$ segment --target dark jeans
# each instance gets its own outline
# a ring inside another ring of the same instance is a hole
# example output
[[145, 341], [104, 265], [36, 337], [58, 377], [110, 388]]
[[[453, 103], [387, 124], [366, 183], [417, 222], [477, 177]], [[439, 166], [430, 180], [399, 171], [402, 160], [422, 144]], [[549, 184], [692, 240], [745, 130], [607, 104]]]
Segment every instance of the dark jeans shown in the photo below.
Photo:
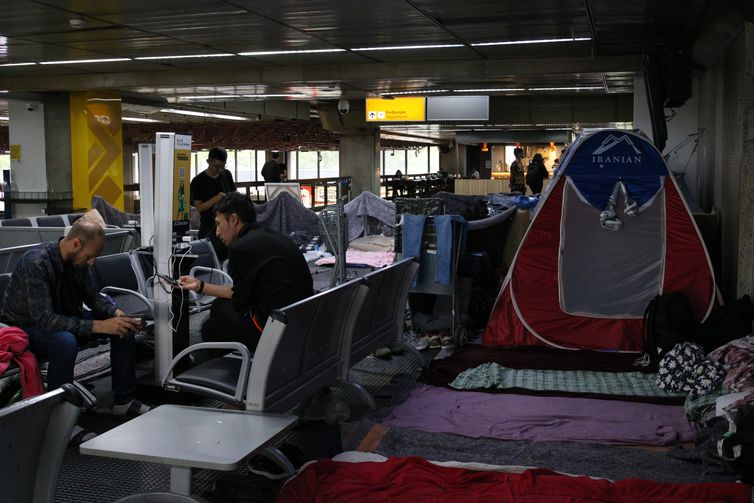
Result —
[[[73, 333], [65, 331], [45, 331], [34, 325], [26, 325], [21, 327], [29, 336], [31, 350], [39, 360], [48, 360], [47, 376], [48, 390], [53, 390], [64, 384], [73, 382], [75, 361], [78, 351], [80, 341]], [[135, 366], [135, 342], [133, 333], [123, 337], [109, 336], [111, 348], [112, 385], [115, 404], [124, 404], [133, 399], [136, 387]], [[105, 337], [93, 334], [91, 338]]]
[[261, 333], [250, 321], [240, 315], [234, 308], [231, 301], [227, 299], [218, 299], [212, 304], [210, 315], [203, 324], [201, 328], [201, 334], [203, 342], [239, 342], [246, 345], [253, 354], [259, 341]]

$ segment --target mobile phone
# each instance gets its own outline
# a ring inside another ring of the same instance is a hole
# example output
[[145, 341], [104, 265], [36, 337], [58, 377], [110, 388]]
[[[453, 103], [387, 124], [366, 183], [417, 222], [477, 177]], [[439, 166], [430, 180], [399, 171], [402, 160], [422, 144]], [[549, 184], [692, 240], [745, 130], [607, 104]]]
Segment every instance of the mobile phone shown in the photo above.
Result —
[[143, 330], [145, 328], [146, 322], [145, 316], [142, 314], [135, 314], [133, 315], [129, 314], [125, 314], [124, 317], [129, 318], [136, 320], [137, 320], [137, 325], [139, 330]]
[[180, 282], [178, 280], [165, 275], [159, 274], [157, 274], [158, 277], [163, 280], [167, 282], [171, 285], [175, 287], [179, 287], [180, 286]]

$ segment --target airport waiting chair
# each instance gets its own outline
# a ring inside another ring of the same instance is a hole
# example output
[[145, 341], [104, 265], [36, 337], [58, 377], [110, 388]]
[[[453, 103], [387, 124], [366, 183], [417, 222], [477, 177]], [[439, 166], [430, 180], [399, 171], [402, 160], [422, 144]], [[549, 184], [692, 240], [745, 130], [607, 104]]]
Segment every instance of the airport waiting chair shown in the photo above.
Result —
[[92, 407], [96, 401], [88, 391], [76, 383], [72, 383], [37, 397], [24, 400], [0, 410], [0, 436], [3, 440], [3, 454], [0, 458], [0, 490], [3, 501], [19, 502], [52, 503], [55, 499], [58, 474], [71, 434], [82, 409]]
[[66, 227], [67, 223], [65, 215], [46, 215], [44, 216], [39, 216], [34, 218], [37, 227]]
[[71, 225], [77, 220], [84, 216], [84, 213], [75, 213], [71, 214], [66, 214], [65, 217], [67, 223], [66, 227]]
[[112, 298], [118, 307], [128, 314], [143, 315], [148, 319], [154, 319], [154, 303], [148, 292], [145, 279], [140, 269], [135, 268], [133, 254], [128, 251], [111, 255], [101, 256], [96, 259], [92, 269], [96, 281], [100, 288], [100, 292]]
[[[189, 253], [197, 257], [192, 264], [189, 275], [208, 283], [224, 286], [233, 284], [233, 280], [219, 262], [216, 253], [212, 244], [208, 239], [202, 239], [189, 242]], [[210, 307], [215, 297], [191, 291], [189, 297], [194, 307], [190, 312], [194, 313], [202, 311]]]
[[[343, 357], [343, 340], [353, 329], [354, 323], [361, 310], [369, 286], [357, 279], [313, 296], [273, 312], [268, 319], [254, 355], [241, 343], [200, 343], [181, 351], [171, 363], [163, 380], [164, 388], [178, 391], [182, 390], [218, 399], [250, 412], [281, 413], [288, 411], [312, 397], [320, 388], [333, 384], [337, 385]], [[172, 371], [176, 364], [191, 353], [208, 349], [233, 350], [232, 354], [205, 362], [174, 377]], [[294, 472], [293, 466], [283, 453], [275, 448], [268, 447], [262, 453], [290, 474]]]
[[26, 252], [41, 245], [37, 243], [35, 244], [29, 244], [0, 249], [0, 273], [12, 273], [18, 263]]
[[31, 218], [14, 218], [10, 219], [0, 220], [0, 225], [4, 227], [33, 227], [35, 226]]
[[[351, 330], [360, 311], [368, 288], [361, 280], [354, 280], [273, 312], [268, 319], [253, 358], [247, 347], [239, 343], [200, 343], [183, 350], [175, 357], [163, 379], [163, 384], [166, 388], [177, 391], [183, 390], [216, 398], [249, 411], [270, 412], [284, 412], [301, 401], [301, 390], [318, 389], [333, 382], [338, 376], [342, 354], [342, 338]], [[232, 351], [242, 357], [219, 357], [194, 367], [174, 377], [172, 371], [176, 364], [191, 353], [206, 349], [221, 349]]]
[[423, 366], [427, 366], [421, 353], [412, 346], [403, 342], [404, 312], [411, 284], [419, 269], [419, 264], [412, 258], [408, 258], [370, 273], [360, 279], [370, 286], [362, 307], [352, 329], [343, 339], [343, 354], [340, 381], [342, 387], [347, 387], [359, 394], [373, 411], [376, 407], [373, 397], [359, 384], [350, 380], [351, 367], [365, 358], [379, 348], [398, 346], [415, 356]]

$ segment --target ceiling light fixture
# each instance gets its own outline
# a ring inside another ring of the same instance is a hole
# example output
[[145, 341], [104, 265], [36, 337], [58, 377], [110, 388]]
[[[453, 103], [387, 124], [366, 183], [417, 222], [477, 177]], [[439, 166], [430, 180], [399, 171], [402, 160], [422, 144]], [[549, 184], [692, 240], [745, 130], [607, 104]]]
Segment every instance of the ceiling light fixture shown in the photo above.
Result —
[[107, 58], [103, 59], [95, 59], [73, 60], [42, 61], [38, 63], [41, 65], [69, 64], [101, 63], [112, 62], [119, 62], [130, 61], [132, 58]]
[[178, 96], [177, 99], [182, 100], [204, 100], [215, 99], [236, 98], [240, 98], [242, 95], [234, 94], [229, 94], [225, 95], [200, 95], [182, 96]]
[[200, 112], [187, 110], [173, 109], [160, 109], [160, 113], [167, 113], [190, 116], [210, 118], [215, 118], [231, 120], [243, 121], [250, 120], [246, 117], [238, 116], [212, 113]]
[[0, 67], [6, 67], [25, 66], [35, 65], [38, 63], [32, 62], [21, 62], [19, 63], [8, 63], [0, 64]]
[[307, 98], [308, 96], [304, 94], [246, 94], [241, 97], [248, 98], [285, 98], [289, 97], [296, 98], [296, 97]]
[[237, 54], [229, 53], [211, 53], [207, 54], [200, 54], [178, 55], [152, 56], [138, 57], [133, 59], [140, 60], [158, 60], [179, 59], [202, 58], [227, 57], [234, 56]]
[[565, 86], [563, 87], [543, 87], [529, 88], [530, 91], [565, 91], [576, 90], [574, 91], [583, 90], [602, 90], [605, 88], [602, 86]]
[[458, 93], [473, 92], [519, 92], [527, 90], [523, 88], [482, 88], [480, 89], [457, 89], [453, 91]]
[[340, 48], [335, 49], [316, 49], [294, 50], [263, 51], [245, 52], [237, 53], [241, 56], [257, 56], [276, 55], [299, 54], [329, 53], [344, 52], [347, 50]]
[[511, 45], [541, 44], [556, 43], [573, 42], [590, 41], [592, 37], [573, 37], [571, 38], [536, 39], [524, 40], [502, 41], [487, 42], [471, 43], [470, 45], [473, 47], [494, 46]]
[[418, 94], [441, 93], [446, 93], [451, 92], [447, 89], [431, 89], [427, 90], [403, 91], [389, 92], [380, 93], [384, 96], [401, 95]]
[[372, 47], [367, 47], [351, 48], [350, 51], [372, 51], [395, 50], [403, 50], [426, 49], [451, 48], [455, 48], [464, 47], [464, 44], [435, 44], [433, 45], [414, 45], [394, 46]]
[[128, 122], [149, 123], [154, 123], [163, 122], [158, 120], [145, 118], [137, 117], [122, 117], [121, 120], [124, 121]]

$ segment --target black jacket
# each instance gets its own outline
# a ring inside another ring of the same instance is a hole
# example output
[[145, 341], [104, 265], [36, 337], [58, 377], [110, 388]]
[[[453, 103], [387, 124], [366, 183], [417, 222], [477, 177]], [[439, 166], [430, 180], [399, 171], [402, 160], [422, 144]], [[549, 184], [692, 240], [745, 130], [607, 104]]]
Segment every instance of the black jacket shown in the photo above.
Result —
[[256, 224], [247, 224], [240, 232], [238, 237], [229, 248], [229, 273], [234, 282], [232, 300], [234, 309], [243, 316], [253, 314], [258, 322], [263, 325], [266, 321], [271, 311], [281, 308], [313, 295], [313, 286], [311, 274], [302, 253], [287, 236]]

